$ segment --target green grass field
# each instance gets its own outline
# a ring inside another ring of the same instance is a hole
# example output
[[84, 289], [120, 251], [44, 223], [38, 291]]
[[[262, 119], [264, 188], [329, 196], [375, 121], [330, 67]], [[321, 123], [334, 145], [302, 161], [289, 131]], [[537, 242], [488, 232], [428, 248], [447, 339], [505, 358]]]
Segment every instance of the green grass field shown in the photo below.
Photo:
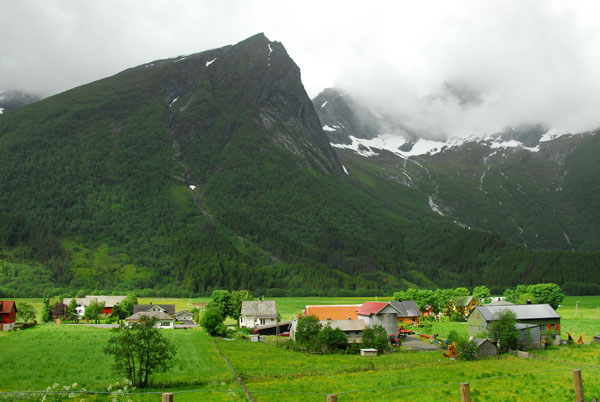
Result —
[[[98, 391], [105, 391], [107, 386], [123, 378], [111, 370], [112, 358], [104, 354], [103, 349], [110, 336], [110, 330], [80, 326], [54, 325], [42, 325], [26, 330], [0, 334], [0, 350], [2, 350], [2, 381], [0, 381], [0, 391], [43, 390], [54, 383], [62, 385], [77, 383], [89, 390]], [[197, 390], [240, 390], [233, 380], [232, 372], [218, 353], [212, 341], [205, 332], [200, 329], [188, 330], [164, 331], [165, 336], [175, 344], [177, 351], [173, 366], [168, 373], [154, 375], [152, 380], [154, 392], [158, 389]], [[212, 400], [228, 400], [240, 398], [242, 394], [215, 393], [211, 395]], [[186, 400], [205, 400], [206, 394], [186, 394]], [[133, 400], [155, 400], [157, 396], [152, 397], [145, 399], [138, 397]]]
[[[443, 358], [441, 352], [418, 352], [405, 350], [373, 358], [364, 358], [354, 355], [314, 355], [276, 347], [272, 339], [265, 343], [251, 343], [247, 341], [218, 339], [213, 342], [202, 329], [165, 331], [165, 335], [175, 343], [178, 351], [172, 368], [168, 373], [154, 375], [151, 391], [171, 390], [177, 392], [175, 401], [209, 401], [246, 400], [235, 380], [232, 372], [218, 352], [217, 345], [258, 401], [324, 401], [326, 393], [337, 393], [339, 401], [355, 401], [370, 400], [437, 401], [460, 400], [459, 382], [470, 382], [473, 401], [527, 401], [532, 399], [564, 401], [574, 400], [572, 369], [582, 367], [586, 397], [600, 396], [600, 345], [572, 345], [535, 353], [535, 358], [523, 360], [513, 356], [483, 359], [473, 362], [453, 361]], [[0, 391], [42, 390], [55, 382], [64, 385], [76, 382], [90, 390], [103, 391], [108, 385], [122, 379], [111, 370], [112, 359], [102, 352], [111, 330], [80, 326], [40, 325], [31, 329], [0, 334], [0, 347], [2, 351]], [[591, 336], [600, 334], [599, 297], [567, 297], [558, 311], [562, 318], [561, 322], [563, 338], [567, 330], [575, 337], [584, 334], [584, 340], [589, 341]], [[315, 298], [275, 298], [283, 320], [291, 318], [303, 311], [305, 304], [358, 304], [375, 298]], [[208, 299], [139, 298], [141, 303], [172, 303], [179, 309], [190, 309], [194, 303], [205, 303]], [[466, 335], [466, 323], [433, 322], [429, 332], [445, 337], [450, 329]], [[158, 394], [144, 395], [132, 395], [132, 401], [160, 401]], [[28, 301], [38, 309], [41, 305], [41, 299], [20, 299]], [[580, 302], [575, 313], [575, 301]]]

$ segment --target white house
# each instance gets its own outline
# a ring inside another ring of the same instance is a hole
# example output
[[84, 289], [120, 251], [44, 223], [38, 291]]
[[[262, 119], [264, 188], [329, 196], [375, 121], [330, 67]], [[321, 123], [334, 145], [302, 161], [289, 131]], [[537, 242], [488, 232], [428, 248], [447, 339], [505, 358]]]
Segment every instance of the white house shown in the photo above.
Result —
[[275, 301], [242, 301], [241, 314], [239, 320], [239, 326], [242, 327], [253, 328], [260, 326], [277, 323], [278, 315]]
[[156, 309], [151, 311], [138, 312], [127, 318], [125, 320], [131, 323], [140, 321], [144, 321], [144, 319], [153, 318], [157, 319], [157, 323], [155, 325], [156, 328], [167, 329], [175, 329], [175, 320], [172, 316], [161, 310]]
[[177, 312], [174, 317], [175, 317], [176, 321], [184, 322], [188, 321], [192, 321], [193, 323], [194, 316], [191, 312], [184, 310], [181, 311]]

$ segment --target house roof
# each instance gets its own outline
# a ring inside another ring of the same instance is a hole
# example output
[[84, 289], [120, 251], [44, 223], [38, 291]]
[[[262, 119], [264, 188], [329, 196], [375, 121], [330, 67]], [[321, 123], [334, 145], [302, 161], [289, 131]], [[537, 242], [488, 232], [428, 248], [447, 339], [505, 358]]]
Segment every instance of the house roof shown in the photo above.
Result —
[[[90, 296], [87, 296], [83, 298], [75, 298], [77, 305], [88, 306], [93, 301], [100, 303], [104, 303], [104, 306], [111, 308], [125, 300], [126, 296], [103, 296], [94, 295]], [[72, 298], [63, 298], [63, 304], [67, 305], [71, 302]]]
[[480, 347], [486, 342], [496, 347], [496, 345], [488, 339], [482, 338], [473, 338], [473, 342], [474, 340], [479, 348]]
[[374, 314], [376, 314], [388, 305], [388, 303], [384, 302], [377, 302], [367, 301], [358, 309], [357, 314], [360, 315], [368, 316]]
[[403, 301], [391, 301], [388, 303], [397, 310], [399, 311], [399, 316], [404, 317], [417, 317], [421, 316], [421, 313], [417, 306], [416, 301], [412, 300], [405, 300]]
[[129, 317], [126, 318], [127, 321], [139, 321], [141, 317], [155, 318], [159, 320], [173, 320], [174, 318], [170, 315], [164, 312], [160, 311], [157, 312], [153, 311], [141, 311], [143, 312], [139, 312], [135, 313]]
[[182, 310], [174, 314], [177, 315], [175, 316], [182, 314], [192, 314], [192, 315], [194, 314], [186, 310]]
[[277, 318], [278, 316], [275, 301], [242, 301], [241, 312], [242, 315], [251, 316], [256, 316], [260, 318]]
[[504, 311], [505, 310], [509, 310], [515, 313], [517, 320], [549, 319], [561, 318], [559, 314], [548, 304], [526, 304], [528, 305], [497, 306], [499, 305], [493, 306], [488, 305], [480, 306], [476, 306], [474, 311], [477, 310], [486, 321], [495, 321], [495, 315]]
[[134, 305], [133, 313], [142, 312], [146, 312], [152, 308], [157, 306], [163, 309], [167, 313], [172, 315], [175, 314], [175, 304], [147, 304], [143, 305], [139, 304], [138, 305]]
[[344, 331], [360, 331], [364, 330], [366, 326], [365, 321], [357, 319], [353, 319], [349, 320], [347, 319], [345, 320], [321, 320], [320, 323], [324, 326], [329, 325], [333, 330], [338, 328]]
[[350, 319], [354, 320], [358, 319], [357, 311], [362, 305], [309, 305], [305, 307], [304, 314], [306, 316], [314, 316], [321, 320], [346, 320]]
[[0, 301], [0, 314], [10, 314], [14, 307], [14, 309], [15, 313], [17, 311], [16, 304], [14, 301]]
[[511, 306], [516, 304], [503, 300], [499, 300], [497, 301], [496, 301], [486, 304], [486, 306]]

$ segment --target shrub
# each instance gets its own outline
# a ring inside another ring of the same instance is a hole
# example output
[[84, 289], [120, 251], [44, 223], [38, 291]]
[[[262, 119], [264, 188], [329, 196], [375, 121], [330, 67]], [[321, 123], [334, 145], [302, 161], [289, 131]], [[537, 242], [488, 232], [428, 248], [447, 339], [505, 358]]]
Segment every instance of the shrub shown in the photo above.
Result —
[[476, 360], [478, 353], [478, 347], [476, 341], [463, 340], [459, 340], [457, 346], [458, 358], [462, 360]]

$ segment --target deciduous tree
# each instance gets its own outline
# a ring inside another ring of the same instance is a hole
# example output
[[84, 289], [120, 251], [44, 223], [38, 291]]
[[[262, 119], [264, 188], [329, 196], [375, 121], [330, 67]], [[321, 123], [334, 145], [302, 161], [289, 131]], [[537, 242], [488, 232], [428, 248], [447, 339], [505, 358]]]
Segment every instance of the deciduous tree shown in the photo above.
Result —
[[113, 355], [115, 361], [113, 367], [115, 371], [126, 376], [134, 385], [142, 388], [147, 387], [151, 373], [167, 371], [171, 366], [173, 357], [176, 353], [175, 347], [163, 335], [160, 329], [155, 328], [156, 320], [151, 318], [146, 320], [132, 323], [130, 327], [123, 324], [113, 329], [108, 344], [104, 349], [105, 353]]

